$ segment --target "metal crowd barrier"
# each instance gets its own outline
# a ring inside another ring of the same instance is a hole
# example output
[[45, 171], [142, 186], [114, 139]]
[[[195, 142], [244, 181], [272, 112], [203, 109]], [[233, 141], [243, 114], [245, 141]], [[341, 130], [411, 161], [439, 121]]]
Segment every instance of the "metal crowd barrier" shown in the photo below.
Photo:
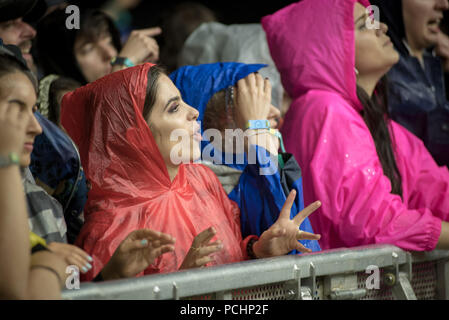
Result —
[[411, 253], [389, 245], [372, 245], [361, 247], [330, 250], [315, 253], [247, 261], [237, 263], [164, 274], [150, 275], [144, 277], [97, 283], [81, 283], [81, 289], [63, 291], [63, 299], [128, 299], [165, 300], [177, 299], [190, 300], [234, 300], [337, 299], [449, 299], [449, 251], [436, 251], [425, 253]]

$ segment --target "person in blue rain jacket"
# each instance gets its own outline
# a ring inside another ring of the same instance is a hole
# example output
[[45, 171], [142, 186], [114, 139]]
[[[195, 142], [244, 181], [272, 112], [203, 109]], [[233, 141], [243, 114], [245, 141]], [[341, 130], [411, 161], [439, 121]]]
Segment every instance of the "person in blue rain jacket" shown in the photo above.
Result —
[[[248, 120], [268, 120], [272, 129], [276, 129], [278, 118], [280, 114], [277, 108], [271, 105], [271, 86], [266, 100], [269, 105], [268, 114], [264, 114], [264, 119], [245, 119], [242, 115], [239, 108], [249, 108], [249, 105], [237, 104], [244, 99], [238, 89], [238, 81], [253, 81], [253, 85], [262, 78], [257, 72], [266, 65], [259, 64], [247, 64], [230, 62], [181, 67], [169, 75], [171, 79], [180, 91], [182, 98], [185, 102], [198, 110], [203, 137], [202, 146], [202, 163], [211, 168], [218, 176], [230, 199], [237, 203], [241, 211], [241, 228], [243, 237], [252, 234], [259, 236], [275, 222], [284, 203], [289, 193], [293, 188], [298, 193], [291, 210], [291, 217], [295, 216], [298, 212], [304, 208], [301, 171], [293, 155], [285, 152], [278, 153], [277, 145], [283, 149], [282, 139], [277, 130], [263, 129], [271, 139], [277, 143], [276, 147], [266, 148], [259, 144], [251, 144], [249, 153], [223, 152], [212, 143], [206, 139], [205, 130], [210, 129], [218, 129], [223, 135], [225, 129], [241, 129], [245, 131]], [[300, 240], [302, 244], [313, 251], [321, 251], [318, 240]], [[308, 217], [299, 228], [304, 231], [314, 232]], [[255, 161], [249, 161], [251, 152], [255, 155]], [[274, 170], [267, 169], [274, 166]], [[270, 80], [264, 79], [265, 83]]]

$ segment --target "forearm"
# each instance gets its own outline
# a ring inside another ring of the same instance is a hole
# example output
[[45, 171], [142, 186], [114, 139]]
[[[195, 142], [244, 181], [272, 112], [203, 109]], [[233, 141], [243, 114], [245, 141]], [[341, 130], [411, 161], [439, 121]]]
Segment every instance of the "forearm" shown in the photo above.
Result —
[[441, 233], [437, 244], [436, 249], [448, 250], [449, 248], [449, 223], [444, 221], [442, 221], [441, 229]]
[[19, 298], [25, 297], [28, 279], [28, 270], [30, 263], [30, 255], [29, 232], [28, 219], [25, 196], [24, 195], [20, 172], [18, 166], [11, 166], [9, 167], [0, 169], [0, 255], [4, 258], [0, 266], [0, 291], [2, 296], [8, 295]]
[[30, 271], [28, 285], [27, 295], [26, 299], [37, 300], [49, 299], [50, 300], [56, 300], [61, 299], [61, 290], [60, 285], [56, 276], [47, 270], [43, 269], [32, 269]]
[[27, 299], [61, 299], [61, 290], [65, 284], [65, 281], [67, 277], [66, 270], [66, 264], [64, 260], [57, 255], [49, 251], [41, 251], [32, 255], [28, 282]]
[[268, 151], [274, 156], [278, 156], [278, 145], [276, 144], [273, 136], [267, 132], [263, 131], [252, 130], [248, 130], [244, 133], [247, 137], [245, 150], [248, 152], [249, 148], [249, 146], [253, 145], [257, 145], [264, 148]]

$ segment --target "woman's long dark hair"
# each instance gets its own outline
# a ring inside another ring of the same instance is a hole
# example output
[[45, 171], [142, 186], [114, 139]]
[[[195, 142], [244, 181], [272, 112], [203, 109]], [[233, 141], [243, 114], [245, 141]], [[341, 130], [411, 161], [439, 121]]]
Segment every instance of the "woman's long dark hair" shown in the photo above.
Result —
[[392, 145], [392, 141], [387, 124], [388, 116], [387, 81], [386, 76], [379, 81], [379, 82], [371, 98], [365, 90], [358, 86], [357, 87], [357, 95], [363, 106], [362, 116], [369, 129], [374, 141], [377, 153], [381, 163], [384, 174], [389, 178], [392, 188], [392, 193], [402, 197], [402, 179], [398, 169]]
[[158, 85], [158, 81], [161, 74], [166, 74], [165, 69], [159, 66], [155, 65], [150, 68], [148, 72], [146, 94], [144, 105], [142, 113], [145, 120], [147, 120], [150, 115], [156, 100], [159, 86]]

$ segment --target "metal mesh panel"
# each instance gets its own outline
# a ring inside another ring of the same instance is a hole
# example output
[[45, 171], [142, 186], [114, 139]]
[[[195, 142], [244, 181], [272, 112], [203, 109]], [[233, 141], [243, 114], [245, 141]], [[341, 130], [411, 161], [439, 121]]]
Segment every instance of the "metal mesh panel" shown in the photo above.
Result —
[[[365, 297], [361, 298], [361, 300], [394, 300], [391, 287], [389, 287], [383, 283], [383, 277], [385, 273], [384, 269], [380, 269], [380, 284], [379, 289], [367, 289], [367, 293]], [[369, 275], [365, 272], [357, 273], [358, 278], [357, 280], [359, 289], [366, 288], [366, 281]]]
[[[274, 284], [269, 284], [265, 285], [246, 288], [231, 290], [232, 300], [286, 300], [295, 293], [290, 291], [285, 288], [285, 283], [276, 283]], [[210, 300], [215, 299], [215, 294], [211, 293], [211, 294], [202, 295], [185, 298], [185, 300]]]
[[435, 260], [430, 262], [414, 263], [413, 266], [413, 274], [412, 278], [411, 285], [416, 295], [418, 300], [431, 300], [437, 298], [437, 269]]
[[184, 300], [211, 300], [215, 299], [214, 295], [212, 294], [207, 294], [205, 295], [196, 296], [185, 298], [182, 299]]
[[241, 289], [237, 289], [232, 291], [232, 299], [235, 300], [286, 300], [295, 293], [289, 291], [285, 287], [285, 283], [278, 283], [276, 284], [271, 284]]

